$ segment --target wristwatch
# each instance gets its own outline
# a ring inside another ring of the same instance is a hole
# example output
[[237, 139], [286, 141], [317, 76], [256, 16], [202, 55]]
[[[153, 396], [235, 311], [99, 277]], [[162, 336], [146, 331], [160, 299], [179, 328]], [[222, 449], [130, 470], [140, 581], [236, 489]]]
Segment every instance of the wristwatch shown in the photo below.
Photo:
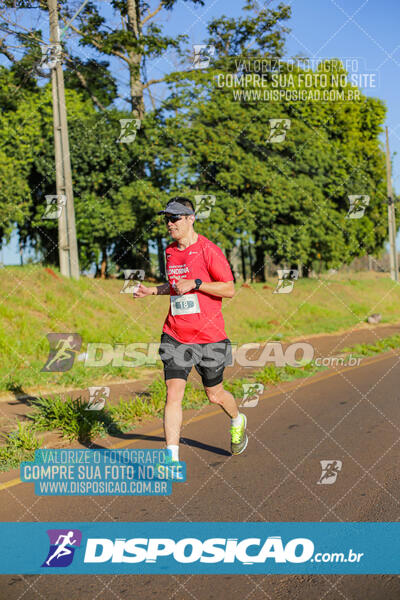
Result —
[[195, 284], [196, 284], [194, 289], [197, 290], [198, 290], [202, 283], [203, 283], [201, 279], [195, 279]]

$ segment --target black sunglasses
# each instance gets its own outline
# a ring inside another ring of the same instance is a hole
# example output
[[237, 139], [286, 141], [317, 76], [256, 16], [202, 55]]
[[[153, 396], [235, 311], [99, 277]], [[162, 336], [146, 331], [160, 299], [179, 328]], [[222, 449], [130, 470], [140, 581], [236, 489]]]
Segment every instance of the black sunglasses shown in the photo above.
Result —
[[176, 223], [178, 221], [182, 219], [183, 215], [173, 215], [169, 216], [164, 216], [164, 220], [166, 224], [171, 221], [172, 223]]

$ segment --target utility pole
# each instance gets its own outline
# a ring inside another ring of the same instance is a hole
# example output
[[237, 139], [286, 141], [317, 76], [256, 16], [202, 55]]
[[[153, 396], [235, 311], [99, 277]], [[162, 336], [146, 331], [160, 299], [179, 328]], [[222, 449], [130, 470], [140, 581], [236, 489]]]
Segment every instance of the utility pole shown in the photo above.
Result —
[[[56, 60], [51, 72], [53, 104], [53, 117], [55, 152], [57, 196], [66, 196], [66, 205], [61, 209], [61, 213], [58, 219], [58, 238], [60, 271], [63, 276], [79, 279], [80, 275], [76, 233], [74, 203], [70, 159], [67, 119], [65, 99], [64, 81], [60, 53], [56, 51]], [[50, 43], [60, 46], [60, 34], [59, 30], [57, 0], [47, 0], [49, 12], [50, 28]]]
[[398, 281], [398, 260], [396, 246], [396, 235], [397, 231], [396, 227], [395, 210], [393, 195], [391, 175], [391, 165], [389, 143], [388, 128], [386, 125], [386, 160], [387, 182], [388, 210], [388, 218], [389, 240], [390, 247], [389, 251], [390, 259], [390, 268], [391, 278], [396, 281]]

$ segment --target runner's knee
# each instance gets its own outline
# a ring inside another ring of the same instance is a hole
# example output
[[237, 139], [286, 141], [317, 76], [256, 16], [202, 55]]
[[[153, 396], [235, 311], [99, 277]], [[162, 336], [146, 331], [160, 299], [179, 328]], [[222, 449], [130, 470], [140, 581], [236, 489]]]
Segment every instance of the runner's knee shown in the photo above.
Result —
[[182, 383], [172, 383], [167, 385], [167, 389], [166, 400], [169, 404], [178, 403], [182, 401], [184, 395], [186, 382], [182, 379]]
[[171, 393], [167, 393], [166, 402], [170, 405], [177, 404], [175, 405], [180, 405], [182, 401], [183, 397], [184, 394], [179, 394], [173, 393], [169, 392]]

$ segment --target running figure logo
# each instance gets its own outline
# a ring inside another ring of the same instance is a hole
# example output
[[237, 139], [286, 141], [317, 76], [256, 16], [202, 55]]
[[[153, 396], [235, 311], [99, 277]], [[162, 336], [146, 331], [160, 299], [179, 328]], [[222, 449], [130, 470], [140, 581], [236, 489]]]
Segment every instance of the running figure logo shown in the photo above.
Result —
[[124, 285], [120, 292], [120, 293], [135, 294], [139, 288], [140, 284], [144, 279], [145, 275], [145, 271], [142, 269], [130, 270], [132, 269], [124, 269], [124, 279], [125, 277]]
[[213, 45], [201, 44], [193, 44], [193, 59], [192, 64], [194, 68], [199, 69], [207, 68], [210, 63], [210, 59], [214, 56], [215, 52], [215, 48]]
[[248, 408], [257, 406], [259, 400], [259, 396], [263, 393], [264, 389], [264, 385], [258, 382], [253, 384], [242, 384], [243, 390], [243, 400], [239, 406]]
[[76, 333], [49, 333], [46, 337], [48, 338], [50, 349], [48, 358], [44, 366], [41, 370], [43, 372], [64, 372], [70, 370], [73, 365], [76, 353], [80, 350], [82, 343], [82, 339], [80, 335]]
[[51, 70], [61, 61], [62, 55], [62, 47], [60, 43], [56, 42], [42, 46], [42, 55], [39, 67], [43, 69], [47, 69]]
[[342, 468], [342, 461], [338, 460], [321, 460], [320, 463], [322, 471], [320, 478], [317, 482], [318, 485], [325, 484], [331, 484], [335, 483], [338, 475]]
[[101, 410], [104, 408], [106, 401], [110, 396], [110, 387], [106, 386], [94, 386], [88, 388], [89, 392], [89, 401], [87, 406], [84, 410]]
[[298, 269], [278, 269], [278, 283], [276, 288], [273, 293], [290, 293], [293, 289], [294, 281], [298, 279]]
[[291, 125], [291, 119], [269, 119], [270, 127], [270, 132], [267, 141], [271, 143], [281, 142], [285, 140], [287, 131]]
[[212, 207], [215, 205], [216, 199], [215, 195], [195, 195], [195, 200], [196, 204], [195, 213], [196, 219], [204, 219], [209, 217], [211, 212]]
[[47, 205], [44, 213], [41, 219], [57, 219], [60, 217], [63, 207], [66, 206], [66, 195], [46, 195], [45, 197]]
[[68, 567], [72, 562], [76, 547], [80, 547], [82, 538], [82, 534], [80, 530], [55, 529], [53, 530], [47, 530], [50, 542], [50, 546], [48, 554], [44, 562], [41, 566], [44, 567]]
[[350, 218], [354, 219], [363, 217], [367, 206], [369, 205], [370, 197], [367, 195], [349, 195], [348, 197], [350, 206], [347, 214], [345, 218]]
[[121, 129], [120, 136], [117, 141], [117, 143], [132, 143], [136, 139], [136, 135], [138, 130], [141, 126], [141, 119], [119, 119]]

